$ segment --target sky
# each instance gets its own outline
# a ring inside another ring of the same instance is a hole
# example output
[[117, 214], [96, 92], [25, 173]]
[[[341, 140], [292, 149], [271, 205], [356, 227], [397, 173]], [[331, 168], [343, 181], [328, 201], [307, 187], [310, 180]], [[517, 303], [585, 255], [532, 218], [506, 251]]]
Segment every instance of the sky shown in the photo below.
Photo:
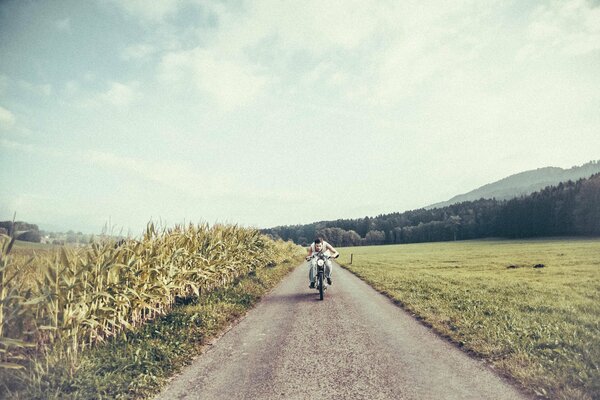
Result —
[[276, 1], [124, 0], [55, 1], [0, 1], [0, 220], [16, 219], [39, 224], [41, 228], [100, 233], [106, 224], [138, 234], [150, 220], [169, 225], [186, 222], [231, 223], [260, 228], [343, 218], [357, 218], [424, 207], [519, 172], [549, 166], [567, 168], [600, 159], [600, 2], [581, 0], [549, 1], [365, 1], [333, 0]]

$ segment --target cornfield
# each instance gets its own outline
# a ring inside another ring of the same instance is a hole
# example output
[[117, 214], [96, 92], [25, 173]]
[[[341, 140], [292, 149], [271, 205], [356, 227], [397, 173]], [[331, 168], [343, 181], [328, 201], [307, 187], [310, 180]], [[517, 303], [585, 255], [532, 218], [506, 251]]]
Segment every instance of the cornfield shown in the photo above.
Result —
[[140, 240], [128, 239], [119, 242], [104, 240], [79, 249], [63, 247], [52, 256], [24, 258], [11, 255], [15, 237], [0, 235], [0, 371], [22, 379], [43, 374], [48, 365], [41, 361], [52, 352], [52, 357], [58, 357], [75, 371], [80, 352], [139, 326], [149, 320], [168, 312], [180, 298], [190, 298], [223, 286], [258, 269], [278, 264], [292, 258], [299, 248], [291, 243], [276, 242], [254, 230], [233, 225], [191, 225], [159, 229], [151, 222]]

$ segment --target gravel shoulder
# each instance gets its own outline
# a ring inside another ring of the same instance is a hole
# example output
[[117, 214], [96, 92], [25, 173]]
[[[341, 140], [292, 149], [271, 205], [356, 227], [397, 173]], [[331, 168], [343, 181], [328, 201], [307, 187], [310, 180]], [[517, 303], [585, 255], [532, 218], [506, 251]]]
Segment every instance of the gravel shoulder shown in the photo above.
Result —
[[432, 332], [404, 311], [349, 272], [336, 265], [333, 285], [326, 293], [324, 301], [319, 301], [317, 291], [308, 289], [307, 267], [304, 263], [294, 271], [236, 325], [170, 383], [156, 399], [324, 399], [333, 397], [351, 399], [527, 399], [518, 390], [496, 375], [482, 362], [472, 358]]

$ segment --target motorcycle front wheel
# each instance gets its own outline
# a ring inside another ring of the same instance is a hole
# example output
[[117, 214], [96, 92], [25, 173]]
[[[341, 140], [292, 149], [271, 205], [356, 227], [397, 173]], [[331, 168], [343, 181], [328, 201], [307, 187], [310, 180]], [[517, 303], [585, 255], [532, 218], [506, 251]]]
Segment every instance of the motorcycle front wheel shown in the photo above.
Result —
[[318, 284], [320, 300], [323, 300], [324, 296], [324, 286], [323, 277], [323, 273], [321, 270], [318, 275]]

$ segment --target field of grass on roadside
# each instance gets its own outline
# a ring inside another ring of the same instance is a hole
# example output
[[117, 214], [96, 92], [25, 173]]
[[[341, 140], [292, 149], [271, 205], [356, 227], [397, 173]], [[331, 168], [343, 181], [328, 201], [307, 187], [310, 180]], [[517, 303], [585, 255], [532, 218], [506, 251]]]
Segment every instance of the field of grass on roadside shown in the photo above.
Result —
[[[465, 349], [489, 361], [493, 367], [514, 379], [528, 391], [551, 399], [600, 399], [600, 239], [551, 239], [519, 241], [488, 240], [388, 246], [344, 248], [339, 262], [421, 319], [439, 333], [447, 337]], [[532, 268], [537, 264], [543, 264], [544, 268]], [[351, 253], [354, 262], [349, 265]]]
[[44, 256], [55, 253], [62, 246], [51, 244], [36, 243], [30, 242], [20, 241], [16, 240], [12, 252], [13, 256], [19, 257], [23, 257]]
[[233, 321], [242, 315], [296, 266], [301, 262], [301, 257], [297, 260], [291, 260], [275, 267], [259, 269], [255, 273], [240, 279], [225, 288], [218, 289], [187, 304], [179, 304], [167, 315], [150, 322], [133, 332], [84, 353], [77, 371], [72, 379], [66, 367], [56, 363], [44, 376], [42, 380], [20, 392], [15, 399], [72, 399], [111, 398], [131, 399], [146, 398], [157, 393], [169, 378], [203, 351], [202, 345], [221, 332]]

